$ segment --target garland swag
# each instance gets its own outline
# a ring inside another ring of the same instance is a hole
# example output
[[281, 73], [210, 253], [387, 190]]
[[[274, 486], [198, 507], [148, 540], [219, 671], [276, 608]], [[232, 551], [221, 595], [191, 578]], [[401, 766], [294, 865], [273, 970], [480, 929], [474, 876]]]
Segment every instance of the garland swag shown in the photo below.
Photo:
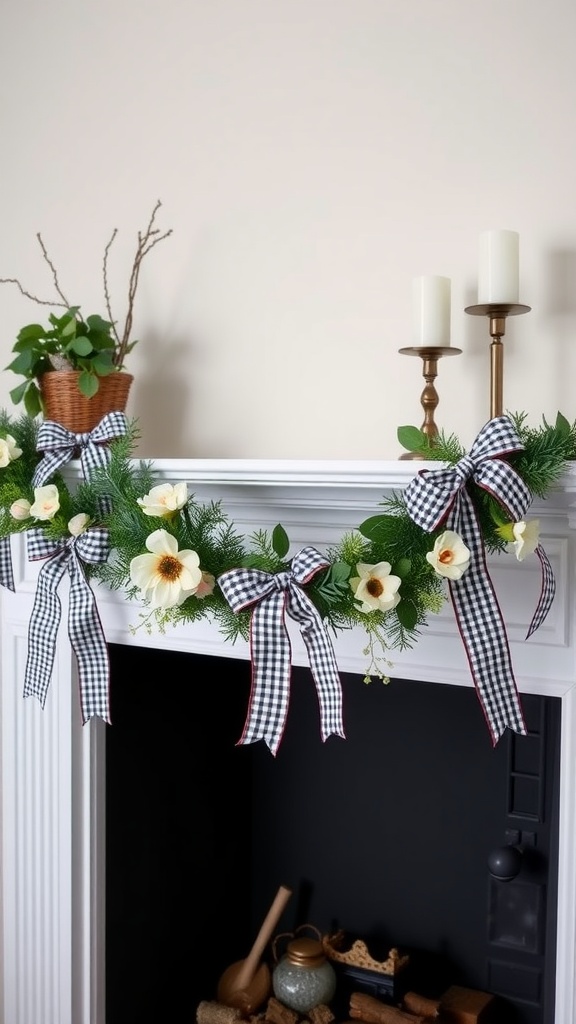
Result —
[[[210, 618], [226, 641], [250, 640], [253, 676], [249, 711], [240, 744], [263, 739], [276, 755], [289, 708], [290, 650], [284, 615], [299, 622], [319, 699], [322, 738], [344, 735], [341, 687], [330, 635], [360, 624], [367, 633], [365, 682], [375, 676], [388, 683], [389, 652], [413, 647], [432, 615], [451, 599], [472, 676], [494, 745], [507, 727], [521, 734], [526, 732], [512, 668], [505, 627], [487, 570], [486, 555], [510, 550], [520, 559], [533, 555], [541, 561], [542, 588], [528, 636], [543, 622], [554, 598], [554, 575], [539, 539], [539, 521], [525, 519], [534, 496], [545, 498], [576, 454], [576, 426], [559, 413], [554, 423], [528, 427], [526, 414], [510, 414], [487, 421], [467, 454], [453, 433], [430, 439], [415, 427], [401, 427], [397, 434], [402, 445], [439, 466], [420, 470], [403, 493], [395, 493], [381, 501], [380, 509], [323, 554], [308, 546], [290, 557], [290, 540], [280, 523], [273, 531], [259, 530], [247, 538], [239, 533], [220, 502], [198, 503], [185, 485], [159, 482], [153, 463], [133, 458], [139, 429], [121, 413], [109, 413], [90, 434], [77, 435], [50, 421], [41, 424], [27, 416], [14, 419], [0, 410], [0, 584], [14, 590], [9, 535], [26, 532], [29, 558], [43, 562], [30, 623], [24, 695], [46, 701], [60, 616], [57, 588], [66, 571], [71, 581], [67, 628], [78, 661], [83, 722], [96, 715], [109, 722], [108, 662], [91, 579], [144, 603], [139, 628], [164, 631], [172, 625]], [[71, 488], [61, 470], [79, 456], [83, 480]]]

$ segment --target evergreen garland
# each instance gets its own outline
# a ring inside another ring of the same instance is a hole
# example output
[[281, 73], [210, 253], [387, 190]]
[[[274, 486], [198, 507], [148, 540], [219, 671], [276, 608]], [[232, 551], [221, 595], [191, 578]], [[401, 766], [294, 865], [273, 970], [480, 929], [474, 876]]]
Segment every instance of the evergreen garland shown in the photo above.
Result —
[[[14, 420], [0, 410], [0, 455], [4, 444], [4, 465], [0, 465], [0, 538], [41, 526], [55, 542], [71, 539], [70, 520], [83, 514], [87, 526], [100, 525], [108, 530], [112, 554], [105, 564], [85, 565], [86, 575], [111, 589], [124, 591], [129, 600], [143, 597], [132, 576], [132, 562], [147, 551], [147, 539], [156, 531], [166, 531], [177, 543], [178, 551], [195, 551], [207, 586], [173, 606], [147, 608], [145, 600], [139, 628], [164, 630], [170, 625], [211, 619], [227, 642], [249, 637], [250, 612], [233, 613], [216, 582], [221, 574], [241, 566], [273, 574], [290, 569], [290, 541], [281, 523], [271, 532], [259, 529], [247, 538], [239, 533], [219, 502], [199, 503], [192, 493], [174, 511], [156, 516], [144, 513], [143, 500], [160, 482], [152, 463], [132, 457], [138, 436], [136, 424], [129, 424], [128, 433], [109, 444], [109, 466], [95, 470], [90, 479], [69, 487], [62, 472], [49, 482], [57, 488], [59, 508], [47, 521], [25, 513], [36, 501], [31, 479], [41, 457], [36, 450], [38, 424], [27, 415]], [[361, 625], [367, 633], [367, 680], [374, 675], [387, 682], [387, 652], [412, 647], [432, 614], [439, 612], [447, 596], [446, 581], [426, 559], [442, 529], [427, 535], [409, 516], [402, 493], [393, 493], [382, 501], [379, 512], [360, 524], [326, 552], [327, 570], [317, 573], [304, 588], [332, 633]], [[556, 485], [568, 462], [576, 458], [576, 426], [559, 413], [553, 426], [544, 420], [538, 428], [528, 427], [526, 414], [509, 414], [524, 448], [506, 459], [536, 496], [543, 498]], [[391, 575], [400, 579], [399, 602], [388, 610], [363, 610], [351, 582], [359, 572], [358, 565], [376, 567], [385, 562]], [[487, 551], [504, 551], [510, 542], [504, 537], [511, 527], [498, 501], [472, 483], [468, 485]], [[415, 427], [401, 427], [398, 432], [399, 442], [427, 460], [455, 465], [466, 453], [455, 435], [442, 434], [432, 440]], [[6, 448], [20, 455], [6, 456]]]

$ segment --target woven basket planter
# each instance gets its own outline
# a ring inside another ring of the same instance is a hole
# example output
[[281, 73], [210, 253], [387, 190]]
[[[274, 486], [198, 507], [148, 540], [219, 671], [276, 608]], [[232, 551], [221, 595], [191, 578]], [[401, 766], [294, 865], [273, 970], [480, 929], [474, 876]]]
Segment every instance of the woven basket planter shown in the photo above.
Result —
[[118, 371], [99, 379], [99, 388], [95, 395], [88, 398], [79, 391], [78, 386], [79, 371], [65, 370], [54, 370], [43, 374], [38, 381], [44, 406], [44, 419], [59, 423], [71, 432], [82, 433], [91, 431], [108, 412], [125, 411], [133, 376], [127, 373]]

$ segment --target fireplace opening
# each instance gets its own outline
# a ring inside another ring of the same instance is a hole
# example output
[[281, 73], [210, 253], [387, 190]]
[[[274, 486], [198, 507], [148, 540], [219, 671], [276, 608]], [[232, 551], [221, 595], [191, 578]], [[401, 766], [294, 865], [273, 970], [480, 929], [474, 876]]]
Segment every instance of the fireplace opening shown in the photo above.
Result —
[[[555, 945], [557, 891], [560, 699], [523, 694], [528, 737], [506, 734], [494, 749], [473, 688], [403, 680], [365, 684], [360, 676], [342, 673], [346, 738], [320, 739], [317, 696], [309, 669], [293, 668], [290, 705], [284, 736], [276, 759], [262, 743], [238, 747], [248, 705], [251, 666], [245, 661], [110, 644], [112, 725], [106, 731], [106, 1024], [154, 1024], [161, 1019], [193, 1019], [199, 1001], [215, 999], [218, 979], [230, 964], [246, 956], [280, 884], [294, 890], [277, 932], [310, 923], [324, 933], [342, 929], [353, 938], [363, 938], [375, 958], [384, 960], [393, 946], [410, 955], [409, 987], [435, 998], [453, 984], [495, 993], [509, 1024], [547, 1024], [554, 1019]], [[521, 872], [509, 883], [490, 876], [489, 854], [507, 844], [521, 849]]]

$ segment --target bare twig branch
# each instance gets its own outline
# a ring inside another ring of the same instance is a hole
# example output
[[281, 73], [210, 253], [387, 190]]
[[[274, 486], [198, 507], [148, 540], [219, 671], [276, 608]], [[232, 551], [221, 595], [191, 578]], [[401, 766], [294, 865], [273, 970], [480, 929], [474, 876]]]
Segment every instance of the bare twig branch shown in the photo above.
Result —
[[50, 300], [41, 299], [24, 288], [18, 279], [12, 278], [0, 278], [0, 283], [14, 283], [18, 288], [22, 295], [40, 305], [57, 306], [62, 306], [67, 309], [70, 308], [70, 304], [61, 290], [56, 270], [50, 258], [40, 233], [37, 233], [37, 238], [41, 248], [44, 260], [48, 265], [51, 271], [57, 293], [62, 301]]
[[115, 228], [110, 239], [105, 248], [103, 260], [103, 277], [105, 301], [109, 320], [113, 325], [112, 329], [118, 345], [120, 345], [120, 338], [112, 314], [108, 283], [108, 258], [110, 249], [118, 232], [118, 228]]
[[63, 303], [57, 303], [58, 305], [63, 304], [69, 309], [71, 304], [70, 304], [61, 290], [56, 270], [48, 254], [42, 238], [39, 231], [36, 236], [40, 245], [42, 252], [44, 258], [51, 270], [56, 291]]
[[[102, 267], [105, 303], [109, 321], [112, 325], [112, 331], [116, 340], [116, 349], [113, 361], [118, 368], [122, 367], [130, 346], [130, 335], [132, 330], [134, 306], [142, 261], [154, 246], [172, 234], [172, 228], [161, 234], [154, 225], [157, 213], [162, 204], [158, 199], [152, 211], [148, 224], [144, 232], [138, 231], [138, 242], [129, 280], [127, 312], [121, 336], [117, 328], [116, 322], [112, 314], [108, 270], [109, 257], [112, 246], [118, 233], [118, 229], [114, 229], [104, 251]], [[18, 288], [22, 295], [40, 305], [53, 306], [62, 306], [68, 309], [72, 307], [61, 288], [57, 271], [50, 258], [40, 232], [36, 236], [42, 251], [43, 258], [50, 268], [56, 292], [61, 301], [41, 299], [25, 289], [17, 278], [0, 278], [0, 283], [14, 283]]]
[[162, 234], [154, 226], [156, 215], [161, 205], [161, 201], [157, 200], [151, 214], [149, 222], [144, 233], [138, 231], [138, 243], [129, 282], [127, 312], [121, 340], [115, 354], [114, 361], [117, 366], [122, 366], [127, 352], [132, 328], [134, 304], [137, 290], [141, 265], [144, 258], [154, 246], [172, 234], [172, 228]]
[[57, 302], [53, 300], [45, 300], [41, 299], [27, 291], [22, 285], [18, 279], [12, 278], [0, 278], [0, 284], [5, 283], [12, 283], [16, 285], [20, 291], [22, 295], [38, 304], [52, 306], [65, 306], [69, 308], [68, 303], [61, 302]]

